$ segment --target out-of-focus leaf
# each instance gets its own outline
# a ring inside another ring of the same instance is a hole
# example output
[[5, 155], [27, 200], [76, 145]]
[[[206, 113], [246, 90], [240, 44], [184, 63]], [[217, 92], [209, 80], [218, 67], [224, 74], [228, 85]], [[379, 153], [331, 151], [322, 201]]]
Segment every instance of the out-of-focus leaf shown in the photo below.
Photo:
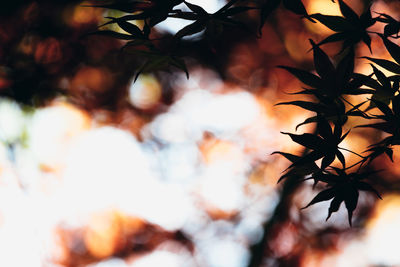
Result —
[[152, 46], [152, 42], [148, 40], [142, 39], [135, 39], [137, 40], [133, 40], [126, 43], [122, 48], [122, 49], [126, 49], [130, 47], [141, 46], [146, 46], [150, 47]]
[[185, 72], [187, 80], [188, 78], [189, 80], [189, 73], [186, 65], [183, 59], [176, 57], [172, 57], [170, 61], [170, 64]]
[[233, 16], [250, 10], [257, 9], [259, 9], [258, 8], [246, 6], [237, 6], [232, 8], [231, 8], [224, 12], [223, 13], [227, 16]]
[[110, 37], [118, 39], [126, 40], [130, 40], [135, 39], [135, 37], [131, 35], [127, 34], [124, 34], [109, 30], [101, 30], [92, 32], [86, 34], [86, 36], [91, 35], [101, 35]]
[[144, 9], [153, 7], [154, 5], [155, 4], [150, 1], [146, 0], [135, 0], [131, 1], [117, 1], [106, 4], [96, 5], [84, 5], [84, 6], [105, 8], [117, 10], [128, 13], [132, 13], [136, 11], [140, 11]]
[[265, 0], [262, 6], [261, 5], [260, 17], [260, 21], [259, 32], [261, 35], [261, 30], [270, 14], [278, 7], [281, 1], [282, 0]]

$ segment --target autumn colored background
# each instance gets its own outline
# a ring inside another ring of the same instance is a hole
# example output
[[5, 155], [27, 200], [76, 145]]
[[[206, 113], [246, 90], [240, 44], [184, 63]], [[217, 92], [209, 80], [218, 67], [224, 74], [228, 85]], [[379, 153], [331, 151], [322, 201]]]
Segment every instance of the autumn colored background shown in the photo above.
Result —
[[[367, 194], [361, 194], [353, 227], [349, 227], [344, 207], [325, 223], [329, 203], [322, 203], [300, 211], [319, 190], [308, 183], [295, 185], [285, 192], [277, 181], [289, 162], [282, 157], [270, 154], [275, 151], [301, 152], [301, 148], [280, 132], [293, 130], [308, 115], [299, 108], [273, 105], [294, 98], [286, 93], [298, 91], [303, 85], [276, 65], [295, 66], [311, 70], [313, 66], [308, 38], [320, 41], [332, 32], [323, 25], [309, 22], [281, 8], [269, 17], [263, 28], [261, 37], [257, 37], [258, 11], [253, 9], [240, 17], [254, 32], [228, 28], [216, 39], [205, 38], [200, 34], [185, 38], [181, 46], [190, 75], [189, 79], [178, 69], [143, 74], [134, 82], [138, 63], [134, 54], [120, 51], [125, 42], [105, 36], [87, 35], [108, 20], [104, 17], [123, 15], [115, 11], [90, 7], [90, 1], [37, 1], [16, 1], [12, 4], [0, 3], [0, 266], [59, 267], [157, 267], [242, 267], [258, 261], [261, 266], [400, 266], [400, 256], [396, 242], [400, 237], [400, 179], [399, 151], [395, 151], [395, 165], [382, 156], [373, 164], [384, 170], [373, 179], [384, 200], [378, 200]], [[376, 132], [354, 129], [343, 146], [360, 152], [373, 140], [379, 139]], [[327, 0], [304, 0], [308, 13], [341, 15], [337, 4]], [[184, 26], [185, 21], [169, 19], [156, 26], [154, 36], [162, 42]], [[374, 1], [372, 10], [400, 18], [400, 5], [394, 1]], [[390, 58], [378, 37], [371, 34], [374, 57]], [[211, 12], [217, 10], [226, 3], [216, 0], [191, 0]], [[370, 67], [366, 60], [357, 57], [356, 72], [370, 74]], [[346, 2], [357, 12], [361, 13], [367, 2], [359, 0]], [[341, 47], [335, 44], [326, 44], [322, 48], [333, 57]], [[359, 56], [370, 54], [368, 47], [360, 43], [357, 52]], [[373, 25], [375, 31], [382, 31], [382, 24]], [[116, 26], [108, 25], [109, 29], [120, 30]], [[306, 131], [308, 126], [302, 126], [299, 131]]]

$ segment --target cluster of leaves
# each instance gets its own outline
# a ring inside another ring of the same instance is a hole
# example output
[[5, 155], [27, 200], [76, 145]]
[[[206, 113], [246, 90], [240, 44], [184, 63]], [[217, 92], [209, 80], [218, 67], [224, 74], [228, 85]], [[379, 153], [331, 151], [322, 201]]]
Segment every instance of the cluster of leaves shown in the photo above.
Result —
[[343, 41], [343, 50], [348, 47], [353, 46], [362, 40], [369, 48], [371, 51], [371, 39], [368, 33], [367, 29], [374, 24], [377, 20], [376, 18], [372, 18], [370, 8], [367, 9], [364, 13], [359, 16], [342, 0], [339, 0], [339, 6], [343, 17], [339, 16], [324, 15], [319, 13], [310, 16], [315, 19], [327, 27], [336, 32], [320, 42], [319, 45], [327, 43], [339, 41]]
[[[332, 200], [327, 219], [338, 210], [343, 201], [347, 207], [350, 226], [353, 212], [357, 205], [359, 191], [370, 191], [380, 197], [376, 190], [364, 180], [374, 172], [363, 172], [363, 167], [367, 166], [376, 158], [385, 153], [393, 162], [393, 146], [400, 145], [400, 97], [399, 93], [400, 73], [400, 47], [388, 38], [398, 38], [400, 22], [385, 13], [378, 13], [373, 17], [369, 6], [360, 16], [355, 12], [342, 0], [337, 0], [342, 16], [333, 16], [321, 14], [308, 14], [301, 0], [263, 0], [251, 1], [231, 0], [219, 10], [211, 14], [201, 7], [184, 0], [115, 0], [98, 6], [130, 13], [120, 17], [106, 17], [111, 20], [104, 25], [117, 24], [125, 33], [108, 30], [99, 30], [90, 34], [102, 34], [127, 41], [124, 48], [144, 58], [144, 63], [137, 73], [150, 72], [170, 66], [174, 66], [189, 75], [184, 61], [176, 50], [182, 38], [205, 31], [207, 37], [217, 38], [225, 27], [237, 27], [249, 30], [246, 24], [240, 21], [237, 16], [251, 10], [259, 10], [260, 17], [259, 32], [272, 12], [281, 5], [286, 9], [315, 23], [319, 22], [335, 32], [318, 43], [310, 40], [313, 52], [315, 73], [293, 67], [279, 66], [293, 75], [306, 85], [302, 90], [292, 94], [305, 96], [312, 100], [306, 101], [299, 100], [280, 103], [276, 105], [294, 105], [315, 113], [297, 126], [314, 123], [316, 130], [312, 133], [294, 134], [285, 132], [293, 141], [303, 146], [305, 151], [301, 156], [283, 152], [274, 152], [287, 158], [291, 163], [279, 180], [296, 178], [300, 181], [313, 179], [315, 183], [323, 183], [326, 187], [306, 207], [323, 201]], [[350, 116], [359, 117], [368, 120], [379, 120], [379, 122], [360, 125], [357, 128], [373, 128], [388, 134], [383, 140], [371, 145], [361, 155], [340, 145], [350, 132], [346, 124]], [[372, 74], [366, 75], [354, 72], [356, 46], [361, 42], [365, 43], [371, 51], [371, 33], [379, 36], [395, 62], [389, 60], [369, 57], [364, 57], [371, 62]], [[173, 46], [166, 50], [157, 47], [157, 41], [151, 38], [153, 27], [168, 18], [176, 18], [191, 21], [189, 25], [179, 30], [173, 37]], [[323, 44], [342, 41], [342, 48], [338, 55], [340, 59], [335, 64], [320, 47]], [[361, 157], [359, 161], [351, 166], [347, 166], [343, 150]], [[375, 33], [367, 30], [376, 23], [385, 23], [384, 33]], [[347, 98], [355, 95], [365, 95], [365, 100], [358, 103], [351, 103]], [[378, 67], [393, 72], [392, 76], [386, 76]], [[378, 115], [370, 114], [374, 110], [383, 113]], [[358, 170], [354, 173], [349, 170], [358, 166]], [[335, 158], [340, 162], [340, 169], [335, 163]]]
[[[313, 101], [298, 101], [284, 102], [276, 105], [294, 105], [315, 113], [315, 115], [307, 119], [296, 127], [309, 123], [316, 123], [316, 129], [314, 133], [305, 133], [300, 135], [287, 133], [293, 141], [305, 147], [305, 153], [300, 156], [282, 152], [274, 152], [282, 155], [292, 162], [280, 180], [290, 177], [294, 177], [302, 180], [313, 179], [315, 184], [319, 182], [324, 183], [327, 188], [319, 193], [305, 208], [323, 201], [332, 200], [329, 209], [327, 219], [340, 208], [340, 203], [344, 202], [347, 210], [350, 226], [353, 212], [357, 205], [359, 191], [368, 191], [373, 192], [380, 198], [378, 193], [369, 183], [362, 181], [375, 172], [363, 172], [362, 168], [384, 153], [393, 161], [393, 146], [400, 145], [400, 93], [399, 89], [400, 73], [400, 47], [388, 38], [398, 34], [400, 23], [388, 15], [379, 13], [379, 17], [372, 18], [369, 7], [360, 17], [345, 3], [341, 0], [339, 4], [343, 17], [318, 14], [313, 14], [309, 16], [336, 32], [317, 44], [310, 40], [314, 56], [314, 63], [316, 74], [300, 69], [284, 66], [279, 66], [291, 73], [307, 86], [305, 90], [295, 93], [313, 97]], [[383, 140], [369, 146], [365, 152], [364, 156], [338, 145], [346, 138], [350, 130], [342, 135], [342, 130], [346, 123], [349, 116], [357, 116], [369, 120], [379, 120], [379, 122], [359, 125], [355, 128], [372, 128], [387, 134]], [[355, 47], [361, 40], [371, 49], [371, 38], [368, 34], [377, 34], [382, 40], [386, 49], [395, 61], [369, 57], [364, 57], [371, 62], [372, 73], [368, 75], [354, 73]], [[320, 47], [323, 43], [342, 41], [341, 59], [335, 66], [325, 52]], [[350, 166], [346, 166], [346, 159], [340, 150], [345, 150], [360, 157], [360, 161]], [[384, 33], [371, 33], [366, 30], [377, 22], [386, 23]], [[365, 95], [365, 101], [354, 104], [345, 99], [347, 95]], [[388, 70], [395, 75], [387, 77], [378, 67]], [[337, 158], [341, 164], [341, 169], [331, 163]], [[381, 114], [369, 114], [375, 107]], [[358, 166], [358, 171], [349, 173], [349, 169]], [[315, 161], [322, 159], [319, 165]], [[364, 104], [368, 104], [366, 108], [362, 108]]]
[[[104, 35], [127, 41], [124, 48], [135, 47], [129, 51], [143, 58], [144, 63], [137, 71], [137, 76], [143, 72], [153, 72], [159, 70], [168, 70], [169, 67], [173, 66], [185, 72], [188, 77], [189, 74], [184, 61], [179, 54], [178, 44], [181, 39], [204, 31], [207, 38], [217, 38], [223, 31], [227, 27], [236, 27], [246, 31], [253, 32], [246, 24], [236, 18], [237, 16], [251, 10], [259, 10], [260, 18], [259, 33], [271, 13], [278, 8], [281, 2], [284, 8], [313, 22], [316, 22], [307, 12], [301, 0], [259, 0], [255, 1], [233, 0], [227, 1], [227, 4], [214, 13], [210, 14], [200, 6], [183, 0], [113, 0], [91, 5], [92, 6], [121, 11], [129, 14], [118, 17], [105, 17], [111, 20], [98, 28], [111, 24], [117, 24], [126, 33], [110, 30], [99, 30], [88, 34]], [[150, 35], [154, 26], [168, 18], [176, 18], [193, 22], [178, 31], [173, 38], [175, 44], [166, 51], [156, 46], [157, 40], [151, 39]], [[245, 1], [248, 4], [240, 4]], [[144, 25], [141, 29], [138, 25]]]
[[[88, 34], [104, 35], [119, 39], [128, 41], [122, 49], [133, 48], [128, 51], [143, 58], [144, 63], [137, 71], [136, 79], [141, 72], [153, 72], [159, 70], [167, 70], [171, 66], [175, 67], [185, 72], [188, 77], [189, 75], [185, 62], [180, 56], [178, 49], [179, 41], [186, 36], [190, 36], [203, 31], [210, 37], [219, 36], [225, 27], [240, 27], [246, 30], [249, 30], [245, 24], [233, 18], [237, 15], [253, 9], [258, 9], [256, 7], [241, 5], [235, 5], [241, 0], [231, 0], [219, 10], [212, 14], [210, 14], [200, 6], [181, 0], [121, 0], [93, 6], [123, 11], [121, 12], [134, 13], [118, 17], [105, 17], [111, 20], [99, 27], [101, 27], [111, 24], [117, 24], [125, 33], [109, 30], [99, 30]], [[178, 31], [173, 38], [175, 44], [166, 51], [157, 46], [158, 39], [151, 39], [151, 32], [154, 26], [168, 18], [174, 18], [192, 21], [192, 23]], [[175, 7], [183, 3], [186, 9], [176, 9]], [[141, 29], [140, 24], [144, 25]]]

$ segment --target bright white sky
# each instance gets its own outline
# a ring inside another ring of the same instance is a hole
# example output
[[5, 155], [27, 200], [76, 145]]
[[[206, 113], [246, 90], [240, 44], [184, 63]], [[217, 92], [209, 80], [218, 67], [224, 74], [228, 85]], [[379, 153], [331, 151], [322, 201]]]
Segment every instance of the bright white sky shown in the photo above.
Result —
[[[157, 26], [159, 29], [165, 30], [172, 33], [176, 33], [176, 32], [192, 22], [193, 21], [188, 21], [186, 20], [169, 18], [165, 21], [161, 23]], [[191, 0], [187, 2], [198, 5], [202, 7], [209, 13], [213, 13], [222, 7], [226, 2], [222, 0]], [[177, 6], [176, 5], [175, 9], [187, 9], [186, 5], [182, 4]]]

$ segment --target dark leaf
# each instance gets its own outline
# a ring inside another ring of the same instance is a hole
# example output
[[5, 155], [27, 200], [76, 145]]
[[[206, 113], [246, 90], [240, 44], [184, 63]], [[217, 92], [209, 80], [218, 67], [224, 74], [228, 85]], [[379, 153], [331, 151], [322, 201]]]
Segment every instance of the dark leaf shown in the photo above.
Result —
[[393, 62], [388, 60], [375, 58], [367, 57], [363, 57], [375, 63], [385, 69], [397, 74], [400, 74], [400, 65], [397, 64]]
[[175, 18], [179, 18], [187, 20], [193, 20], [193, 21], [198, 19], [199, 17], [198, 15], [192, 12], [186, 12], [178, 10], [176, 14], [171, 14], [168, 16]]
[[376, 77], [380, 83], [386, 90], [390, 90], [391, 86], [389, 79], [379, 70], [372, 64], [370, 64], [373, 69], [374, 73]]
[[393, 113], [391, 109], [384, 103], [380, 101], [372, 99], [371, 100], [385, 116], [388, 119], [392, 119], [394, 114]]
[[359, 23], [359, 18], [357, 14], [345, 3], [344, 4], [343, 0], [339, 0], [339, 5], [342, 15], [352, 23], [357, 24]]
[[307, 16], [307, 12], [301, 0], [282, 0], [282, 2], [285, 8], [291, 11], [296, 14], [300, 15]]
[[321, 86], [321, 79], [317, 76], [311, 73], [300, 69], [284, 66], [278, 66], [278, 67], [286, 70], [299, 79], [301, 82], [314, 88], [317, 88]]
[[216, 15], [224, 12], [228, 10], [228, 9], [239, 1], [241, 0], [229, 0], [225, 6], [224, 6], [219, 10], [215, 13]]
[[346, 165], [345, 162], [345, 158], [343, 154], [338, 150], [336, 152], [337, 159], [338, 158], [341, 163], [343, 167], [344, 169]]
[[396, 44], [387, 39], [386, 37], [380, 34], [379, 36], [381, 37], [387, 50], [395, 61], [399, 64], [400, 64], [400, 47]]
[[335, 157], [335, 151], [337, 150], [328, 151], [330, 150], [326, 151], [325, 152], [325, 156], [322, 160], [321, 165], [321, 169], [323, 170], [325, 169], [334, 161]]
[[346, 188], [346, 195], [344, 200], [346, 208], [348, 211], [348, 218], [350, 226], [352, 225], [352, 215], [354, 211], [357, 206], [359, 195], [357, 189], [352, 186], [348, 186], [350, 187]]
[[384, 36], [386, 37], [390, 36], [394, 34], [397, 34], [400, 30], [400, 23], [396, 22], [397, 23], [391, 23], [387, 24], [384, 28]]
[[180, 30], [175, 34], [174, 38], [179, 39], [183, 38], [183, 37], [192, 35], [200, 32], [204, 30], [206, 26], [205, 21], [203, 20], [198, 20], [200, 21], [196, 21], [188, 25]]
[[301, 123], [297, 125], [296, 124], [295, 130], [297, 131], [300, 126], [311, 123], [317, 122], [317, 116], [313, 116], [315, 117], [311, 117], [306, 119]]
[[208, 16], [208, 13], [200, 6], [184, 1], [184, 2], [189, 9], [199, 15], [204, 16]]
[[383, 199], [382, 198], [377, 190], [371, 186], [371, 185], [367, 183], [362, 181], [358, 181], [356, 184], [357, 189], [364, 191], [372, 192], [376, 194], [376, 195], [379, 199]]
[[282, 155], [283, 156], [287, 159], [293, 163], [294, 162], [295, 162], [301, 158], [302, 157], [298, 156], [288, 153], [277, 151], [276, 151], [271, 154], [271, 155], [278, 154]]
[[319, 48], [314, 42], [314, 41], [310, 39], [310, 43], [311, 43], [313, 47], [314, 59], [314, 65], [317, 72], [323, 80], [324, 79], [332, 80], [336, 71], [332, 63], [329, 58], [324, 51]]
[[390, 134], [393, 134], [394, 132], [394, 128], [392, 123], [386, 122], [379, 122], [381, 123], [376, 123], [363, 125], [359, 125], [354, 128], [372, 128], [380, 130]]
[[329, 188], [327, 189], [322, 191], [315, 196], [311, 201], [311, 202], [301, 209], [309, 208], [308, 207], [310, 206], [317, 203], [329, 200], [335, 197], [336, 192], [335, 188]]
[[133, 24], [127, 22], [123, 20], [118, 20], [120, 21], [117, 21], [118, 26], [125, 31], [131, 34], [133, 37], [138, 38], [142, 38], [144, 37], [142, 32], [139, 27]]
[[400, 118], [400, 94], [396, 95], [392, 100], [392, 108], [395, 115], [399, 118]]
[[150, 12], [146, 12], [146, 11], [141, 13], [132, 15], [126, 15], [118, 18], [112, 17], [104, 17], [111, 20], [99, 26], [100, 27], [107, 25], [116, 23], [120, 21], [125, 21], [125, 22], [129, 21], [138, 20], [143, 20], [148, 18], [152, 13]]
[[353, 76], [353, 80], [355, 80], [358, 85], [360, 84], [368, 86], [368, 87], [376, 89], [381, 87], [381, 86], [375, 79], [371, 78], [371, 75], [369, 76], [357, 73], [355, 73], [351, 76]]
[[394, 18], [389, 15], [388, 15], [384, 13], [374, 12], [380, 15], [377, 19], [378, 21], [386, 23], [393, 23], [397, 22]]
[[167, 19], [168, 17], [168, 13], [166, 12], [159, 12], [155, 13], [150, 17], [148, 21], [148, 25], [151, 27], [153, 27], [159, 23]]
[[375, 24], [376, 20], [375, 18], [372, 18], [371, 13], [371, 6], [369, 6], [367, 10], [360, 16], [360, 21], [363, 27], [366, 28], [367, 28]]
[[335, 140], [340, 140], [340, 139], [342, 135], [342, 128], [339, 124], [335, 123], [334, 131], [333, 136]]
[[343, 198], [340, 196], [335, 196], [332, 201], [329, 208], [328, 213], [328, 215], [326, 219], [327, 221], [330, 218], [331, 214], [338, 211], [341, 203], [343, 202]]
[[345, 18], [338, 16], [325, 15], [318, 13], [317, 14], [313, 14], [309, 16], [317, 20], [321, 23], [323, 24], [330, 29], [336, 32], [341, 32], [349, 30], [353, 27]]
[[314, 150], [319, 150], [323, 147], [325, 143], [319, 136], [307, 133], [306, 133], [299, 135], [283, 132], [281, 132], [281, 133], [289, 135], [293, 141], [301, 145]]
[[335, 33], [327, 37], [321, 41], [317, 44], [319, 46], [328, 43], [342, 41], [353, 37], [351, 37], [352, 34], [348, 32], [337, 32], [339, 33]]
[[372, 42], [370, 37], [367, 32], [363, 32], [362, 35], [362, 40], [368, 47], [371, 53], [372, 53], [371, 42]]
[[338, 143], [338, 144], [342, 142], [347, 136], [350, 132], [352, 130], [348, 130], [344, 135], [343, 134]]
[[333, 139], [333, 136], [331, 127], [328, 121], [322, 116], [317, 116], [317, 130], [318, 134], [326, 140], [329, 141]]
[[323, 111], [324, 107], [324, 106], [318, 103], [316, 103], [305, 101], [293, 101], [289, 102], [282, 102], [275, 105], [293, 105], [298, 106], [304, 109], [316, 112], [320, 112]]
[[354, 49], [351, 47], [348, 52], [342, 59], [338, 64], [336, 68], [336, 75], [338, 80], [338, 84], [343, 87], [350, 79], [350, 78], [353, 73], [354, 69]]
[[315, 164], [315, 161], [324, 157], [324, 153], [320, 152], [322, 151], [317, 151], [315, 150], [302, 157], [297, 161], [291, 164], [288, 168], [289, 169], [295, 167], [303, 166], [306, 165]]

